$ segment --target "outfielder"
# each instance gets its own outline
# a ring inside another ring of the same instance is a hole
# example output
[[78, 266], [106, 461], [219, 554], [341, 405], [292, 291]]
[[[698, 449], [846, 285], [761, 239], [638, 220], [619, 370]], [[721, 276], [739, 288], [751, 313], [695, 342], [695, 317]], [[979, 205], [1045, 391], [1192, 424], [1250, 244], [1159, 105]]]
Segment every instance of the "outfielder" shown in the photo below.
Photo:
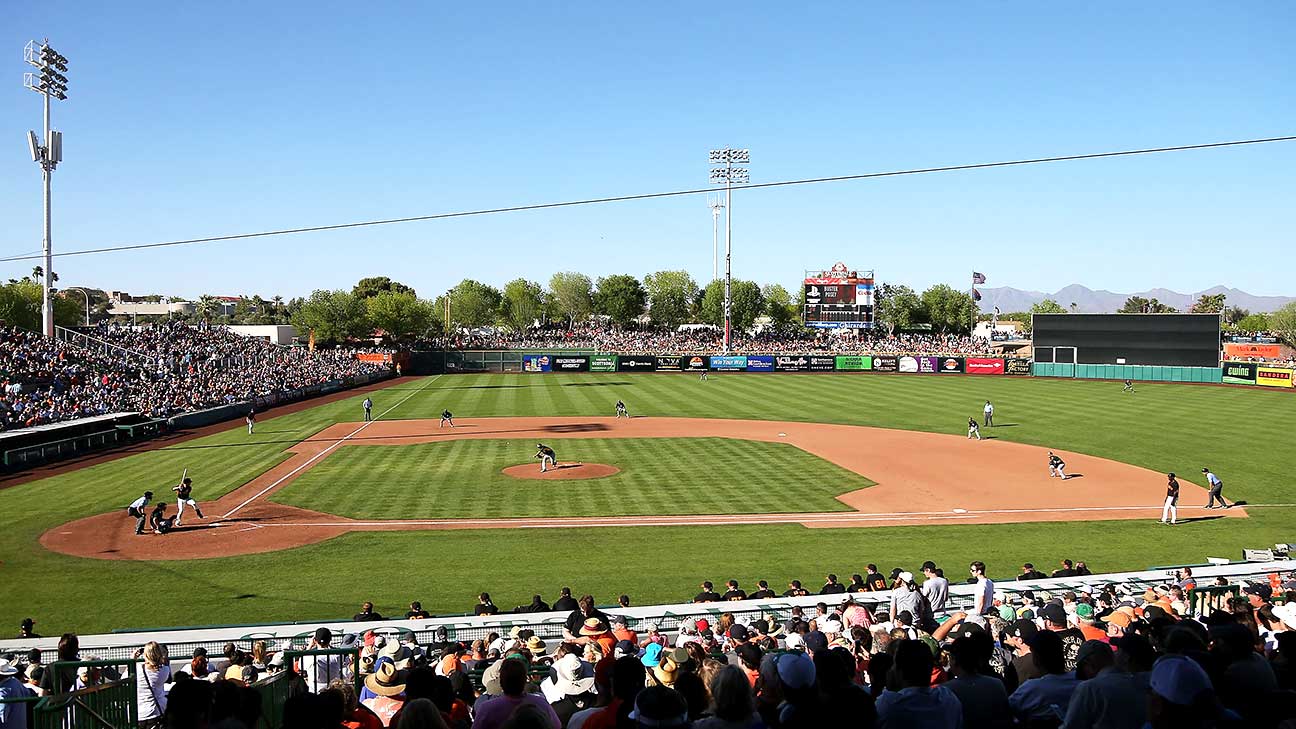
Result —
[[447, 409], [443, 409], [439, 426], [439, 428], [443, 427], [448, 424], [451, 428], [455, 428], [453, 421], [453, 414]]
[[177, 504], [178, 512], [174, 521], [174, 526], [177, 527], [181, 526], [182, 519], [186, 504], [195, 512], [200, 520], [205, 518], [195, 500], [191, 497], [192, 485], [192, 480], [185, 476], [180, 483], [171, 489], [177, 494]]
[[1066, 463], [1051, 451], [1048, 452], [1049, 466], [1049, 473], [1050, 477], [1058, 476], [1065, 480], [1068, 478], [1064, 471]]
[[1214, 504], [1217, 499], [1220, 505], [1218, 508], [1232, 508], [1222, 496], [1222, 481], [1207, 467], [1203, 467], [1202, 472], [1205, 476], [1209, 485], [1209, 500], [1205, 508], [1210, 509], [1217, 508]]
[[1163, 508], [1163, 512], [1160, 523], [1173, 525], [1177, 523], [1177, 503], [1180, 487], [1177, 481], [1175, 472], [1167, 473], [1167, 484], [1166, 497]]
[[255, 411], [250, 409], [245, 419], [249, 436], [253, 434], [256, 420]]
[[615, 417], [618, 418], [625, 417], [629, 419], [628, 411], [623, 401], [619, 400], [615, 404]]
[[993, 427], [993, 417], [994, 409], [991, 401], [987, 400], [983, 408], [984, 420], [984, 424], [988, 427]]
[[541, 443], [537, 443], [538, 450], [535, 458], [541, 460], [541, 472], [546, 472], [549, 465], [557, 468], [556, 455], [553, 449]]
[[1134, 386], [1132, 380], [1126, 379], [1124, 382], [1122, 393], [1134, 393]]
[[979, 427], [974, 418], [969, 418], [968, 423], [968, 439], [972, 439], [974, 438], [979, 441], [982, 439], [979, 433]]
[[708, 370], [703, 369], [700, 374], [700, 381], [708, 381]]
[[135, 534], [139, 535], [143, 534], [143, 530], [148, 518], [147, 512], [145, 510], [154, 495], [152, 491], [145, 491], [141, 497], [133, 501], [128, 507], [127, 514], [137, 520]]

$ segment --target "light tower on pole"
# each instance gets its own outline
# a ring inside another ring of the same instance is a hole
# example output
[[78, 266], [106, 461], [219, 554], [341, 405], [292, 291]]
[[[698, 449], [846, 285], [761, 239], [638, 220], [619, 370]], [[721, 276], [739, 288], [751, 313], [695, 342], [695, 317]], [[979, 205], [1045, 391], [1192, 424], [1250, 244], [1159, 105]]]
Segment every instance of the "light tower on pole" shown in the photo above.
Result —
[[722, 199], [719, 195], [709, 195], [708, 204], [712, 212], [713, 218], [713, 276], [712, 281], [719, 280], [718, 257], [718, 230], [720, 213], [726, 206]]
[[35, 132], [29, 130], [28, 141], [32, 159], [42, 168], [43, 186], [44, 232], [43, 237], [42, 332], [49, 337], [54, 336], [54, 318], [52, 294], [54, 275], [52, 267], [51, 212], [51, 174], [62, 159], [62, 133], [51, 129], [51, 98], [66, 100], [67, 78], [63, 74], [67, 69], [67, 59], [53, 49], [46, 40], [38, 45], [35, 40], [28, 42], [24, 49], [24, 61], [39, 71], [24, 73], [24, 86], [43, 96], [44, 114], [43, 136], [38, 139]]
[[726, 245], [724, 291], [724, 333], [723, 352], [730, 353], [732, 336], [731, 317], [731, 282], [732, 224], [732, 187], [734, 183], [743, 184], [749, 181], [748, 169], [736, 165], [746, 165], [750, 163], [749, 150], [725, 148], [720, 150], [711, 150], [709, 160], [711, 164], [725, 166], [712, 168], [710, 178], [713, 183], [721, 183], [725, 184], [726, 226]]

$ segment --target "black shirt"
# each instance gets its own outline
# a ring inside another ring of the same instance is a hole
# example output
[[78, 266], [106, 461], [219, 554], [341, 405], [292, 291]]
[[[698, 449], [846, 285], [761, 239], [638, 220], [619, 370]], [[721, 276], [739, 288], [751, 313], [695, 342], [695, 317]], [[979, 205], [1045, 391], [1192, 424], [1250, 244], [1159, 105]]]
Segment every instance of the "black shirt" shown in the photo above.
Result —
[[1084, 634], [1079, 630], [1075, 628], [1068, 628], [1061, 631], [1056, 631], [1058, 635], [1062, 640], [1063, 646], [1063, 652], [1066, 671], [1071, 672], [1075, 671], [1076, 667], [1076, 660], [1080, 648], [1086, 640]]
[[421, 610], [415, 611], [411, 610], [406, 612], [406, 619], [426, 619], [431, 617], [427, 611]]
[[808, 591], [803, 588], [790, 588], [782, 593], [782, 597], [799, 597], [808, 596]]
[[867, 592], [869, 589], [867, 584], [863, 582], [853, 582], [847, 587], [847, 592], [852, 593], [858, 593]]
[[474, 607], [474, 616], [489, 615], [494, 615], [498, 614], [499, 610], [494, 604], [479, 604]]
[[608, 616], [596, 608], [587, 616], [579, 608], [572, 611], [566, 619], [564, 624], [566, 629], [571, 633], [578, 636], [585, 621], [590, 618], [599, 618], [605, 626], [610, 624]]
[[1021, 574], [1018, 579], [1021, 580], [1034, 580], [1047, 578], [1047, 575], [1037, 570], [1030, 570]]
[[371, 621], [384, 620], [383, 616], [375, 612], [371, 611], [369, 612], [364, 612], [358, 613], [353, 616], [353, 621]]
[[578, 607], [578, 603], [572, 596], [564, 596], [566, 597], [561, 597], [553, 604], [552, 609], [555, 611], [567, 611], [576, 610]]
[[1072, 577], [1076, 575], [1075, 571], [1072, 569], [1062, 568], [1054, 571], [1050, 576], [1054, 578], [1068, 577]]
[[819, 594], [823, 595], [830, 594], [841, 594], [846, 592], [845, 586], [837, 582], [832, 583], [826, 583], [820, 590]]
[[760, 589], [748, 595], [748, 599], [770, 599], [778, 596], [771, 589]]
[[1167, 489], [1166, 493], [1167, 497], [1177, 497], [1179, 494], [1179, 483], [1175, 480], [1170, 480], [1167, 485]]
[[727, 601], [734, 601], [747, 599], [747, 594], [742, 589], [732, 589], [723, 594], [722, 600]]
[[880, 573], [869, 573], [865, 578], [869, 591], [887, 591], [889, 588], [885, 577]]
[[721, 601], [721, 596], [717, 593], [713, 591], [702, 591], [692, 599], [694, 603], [711, 602]]
[[1053, 467], [1064, 466], [1065, 464], [1060, 457], [1053, 455], [1049, 457], [1049, 465]]

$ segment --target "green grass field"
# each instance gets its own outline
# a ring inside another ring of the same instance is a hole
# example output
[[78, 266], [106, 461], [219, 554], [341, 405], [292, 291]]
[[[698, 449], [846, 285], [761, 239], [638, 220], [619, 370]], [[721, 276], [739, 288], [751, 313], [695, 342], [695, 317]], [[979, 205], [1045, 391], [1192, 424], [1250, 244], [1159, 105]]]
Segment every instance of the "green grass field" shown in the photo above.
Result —
[[[49, 554], [36, 541], [43, 531], [76, 518], [122, 508], [145, 487], [169, 487], [187, 466], [201, 501], [228, 492], [287, 457], [284, 449], [336, 422], [360, 420], [360, 396], [282, 417], [266, 419], [250, 439], [237, 422], [220, 434], [0, 491], [0, 569], [9, 593], [0, 608], [0, 629], [15, 632], [22, 617], [34, 616], [43, 635], [145, 626], [325, 619], [348, 616], [367, 598], [387, 615], [416, 599], [437, 613], [468, 611], [476, 591], [489, 590], [503, 608], [525, 602], [537, 591], [551, 599], [561, 585], [592, 593], [604, 603], [625, 592], [637, 603], [685, 600], [702, 579], [812, 583], [829, 571], [848, 576], [868, 562], [914, 569], [924, 558], [956, 566], [975, 558], [987, 562], [992, 576], [1013, 576], [1022, 560], [1048, 565], [1063, 557], [1086, 560], [1094, 570], [1112, 571], [1203, 560], [1207, 556], [1238, 557], [1241, 549], [1296, 541], [1296, 507], [1251, 508], [1249, 519], [1201, 520], [1172, 529], [1134, 521], [809, 530], [795, 525], [622, 528], [551, 530], [356, 533], [308, 547], [259, 555], [194, 561], [114, 562]], [[850, 375], [717, 375], [704, 384], [689, 375], [469, 375], [407, 380], [373, 395], [375, 410], [386, 418], [435, 418], [447, 406], [465, 423], [478, 416], [608, 415], [619, 398], [637, 415], [749, 418], [857, 424], [958, 434], [987, 398], [996, 404], [997, 438], [1098, 455], [1161, 471], [1173, 470], [1200, 484], [1200, 466], [1209, 464], [1226, 481], [1226, 496], [1256, 504], [1294, 504], [1296, 397], [1290, 393], [1226, 387], [1140, 384], [1135, 395], [1121, 395], [1119, 383], [996, 377]]]
[[[560, 460], [607, 464], [621, 469], [620, 473], [598, 479], [541, 482], [514, 478], [500, 473], [506, 467], [524, 463], [533, 450], [530, 441], [466, 440], [411, 445], [340, 447], [273, 496], [273, 501], [359, 519], [472, 518], [851, 511], [834, 497], [874, 484], [869, 480], [790, 445], [718, 438], [589, 439], [565, 440], [556, 444]], [[767, 484], [797, 484], [796, 499]], [[354, 484], [362, 488], [337, 489], [336, 484]]]

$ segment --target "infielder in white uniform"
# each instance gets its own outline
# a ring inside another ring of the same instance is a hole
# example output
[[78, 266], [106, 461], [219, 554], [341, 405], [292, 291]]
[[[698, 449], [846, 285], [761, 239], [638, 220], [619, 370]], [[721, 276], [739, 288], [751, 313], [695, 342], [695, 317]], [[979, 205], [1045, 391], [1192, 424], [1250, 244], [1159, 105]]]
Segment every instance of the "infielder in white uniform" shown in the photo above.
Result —
[[1180, 486], [1176, 478], [1176, 474], [1172, 472], [1167, 474], [1167, 484], [1166, 497], [1163, 508], [1163, 513], [1160, 522], [1164, 524], [1170, 524], [1172, 525], [1177, 523], [1177, 502], [1179, 495]]
[[180, 484], [171, 489], [177, 493], [177, 504], [178, 512], [175, 518], [174, 524], [175, 528], [181, 526], [182, 518], [185, 511], [185, 507], [188, 506], [195, 512], [200, 520], [205, 518], [195, 500], [191, 498], [192, 482], [190, 478], [185, 477]]

